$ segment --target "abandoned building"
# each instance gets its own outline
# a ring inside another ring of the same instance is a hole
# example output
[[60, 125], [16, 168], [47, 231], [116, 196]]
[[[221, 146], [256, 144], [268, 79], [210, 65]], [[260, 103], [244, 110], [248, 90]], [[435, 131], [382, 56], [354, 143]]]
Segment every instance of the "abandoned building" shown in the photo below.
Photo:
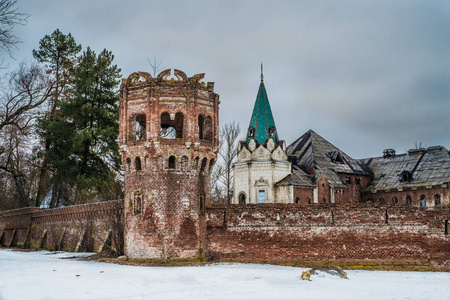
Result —
[[246, 140], [239, 143], [237, 161], [234, 165], [234, 191], [232, 203], [236, 204], [255, 203], [293, 203], [302, 205], [323, 204], [333, 204], [370, 203], [424, 207], [442, 206], [450, 204], [450, 153], [443, 145], [409, 150], [407, 154], [396, 154], [394, 149], [385, 149], [381, 157], [362, 159], [353, 159], [311, 129], [287, 147], [284, 141], [279, 139], [262, 76], [261, 81], [247, 133]]
[[[407, 154], [397, 154], [389, 148], [379, 158], [353, 159], [310, 129], [287, 147], [276, 128], [262, 76], [246, 138], [240, 144], [235, 168], [233, 204], [211, 205], [210, 175], [216, 161], [219, 144], [219, 97], [214, 91], [214, 83], [202, 83], [204, 73], [190, 77], [176, 69], [171, 79], [171, 70], [165, 70], [155, 78], [144, 72], [137, 72], [122, 80], [120, 91], [120, 149], [125, 172], [124, 199], [120, 200], [51, 209], [23, 208], [0, 213], [0, 245], [75, 251], [101, 251], [122, 244], [128, 258], [194, 258], [278, 261], [321, 260], [358, 260], [424, 262], [450, 270], [449, 198], [450, 162], [448, 150], [441, 146], [410, 150]], [[122, 232], [117, 225], [121, 219], [125, 227]]]

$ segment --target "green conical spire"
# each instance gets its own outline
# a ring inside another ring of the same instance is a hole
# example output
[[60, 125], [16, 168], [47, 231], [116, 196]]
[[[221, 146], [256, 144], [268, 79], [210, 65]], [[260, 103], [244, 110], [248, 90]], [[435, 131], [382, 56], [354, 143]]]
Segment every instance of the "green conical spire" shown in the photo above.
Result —
[[270, 105], [265, 88], [263, 80], [263, 75], [261, 71], [261, 81], [258, 93], [256, 99], [254, 107], [247, 134], [246, 141], [249, 142], [253, 138], [260, 144], [265, 144], [268, 139], [272, 138], [275, 143], [278, 141], [278, 137]]

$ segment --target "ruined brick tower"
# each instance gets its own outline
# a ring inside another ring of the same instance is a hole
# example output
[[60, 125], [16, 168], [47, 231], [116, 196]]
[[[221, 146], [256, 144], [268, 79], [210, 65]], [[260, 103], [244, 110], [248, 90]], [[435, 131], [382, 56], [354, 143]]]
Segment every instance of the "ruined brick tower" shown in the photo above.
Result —
[[206, 205], [210, 202], [210, 174], [217, 158], [219, 125], [218, 114], [219, 96], [213, 92], [214, 83], [202, 83], [204, 74], [198, 74], [189, 78], [182, 71], [174, 70], [175, 78], [169, 79], [170, 69], [162, 72], [155, 78], [144, 72], [137, 72], [122, 80], [120, 91], [120, 147], [125, 173], [125, 199], [124, 203], [125, 231], [125, 254], [131, 258], [150, 258], [195, 257], [203, 250], [206, 226], [204, 214]]

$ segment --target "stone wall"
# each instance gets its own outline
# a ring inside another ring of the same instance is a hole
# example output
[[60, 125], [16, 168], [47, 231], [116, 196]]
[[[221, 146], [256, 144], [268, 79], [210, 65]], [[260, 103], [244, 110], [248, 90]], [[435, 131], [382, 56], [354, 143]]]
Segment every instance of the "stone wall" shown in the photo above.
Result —
[[207, 251], [210, 258], [217, 259], [287, 260], [324, 260], [347, 259], [361, 260], [365, 259], [382, 260], [412, 260], [431, 261], [436, 264], [450, 266], [450, 235], [446, 234], [450, 212], [449, 208], [431, 208], [427, 209], [385, 206], [350, 205], [346, 206], [314, 205], [309, 206], [281, 204], [250, 205], [217, 206], [207, 210]]
[[107, 248], [111, 246], [116, 248], [119, 246], [117, 241], [121, 234], [117, 232], [123, 221], [123, 201], [109, 201], [52, 209], [26, 208], [0, 212], [0, 244], [3, 246], [15, 246], [37, 248], [42, 248], [52, 250], [83, 251], [97, 251], [108, 250]]

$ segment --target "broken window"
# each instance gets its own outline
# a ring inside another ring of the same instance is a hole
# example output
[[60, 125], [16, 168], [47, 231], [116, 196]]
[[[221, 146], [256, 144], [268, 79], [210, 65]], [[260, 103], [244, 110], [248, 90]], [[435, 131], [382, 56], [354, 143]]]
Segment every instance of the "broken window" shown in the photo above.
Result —
[[345, 183], [347, 184], [351, 184], [351, 180], [350, 176], [345, 176]]
[[324, 197], [322, 200], [323, 205], [324, 204], [326, 203], [326, 199]]
[[394, 196], [392, 199], [392, 203], [395, 204], [399, 203], [398, 202], [398, 198]]
[[298, 196], [295, 200], [295, 203], [298, 204], [300, 203], [300, 200]]
[[307, 204], [311, 204], [311, 199], [309, 198], [307, 198], [306, 202]]
[[435, 196], [434, 194], [435, 206], [440, 206], [441, 204], [441, 198], [439, 194], [436, 194]]
[[131, 129], [129, 138], [133, 140], [137, 140], [137, 141], [146, 139], [146, 115], [144, 114], [136, 114], [132, 116], [131, 116], [129, 124]]
[[199, 115], [198, 118], [198, 128], [199, 140], [212, 141], [212, 120], [210, 116]]
[[136, 171], [140, 171], [141, 169], [141, 162], [140, 157], [136, 157], [135, 160], [135, 169]]
[[412, 173], [409, 171], [404, 171], [402, 172], [401, 173], [401, 179], [399, 179], [403, 182], [408, 182], [412, 180]]
[[163, 139], [183, 139], [183, 133], [184, 117], [183, 113], [179, 112], [175, 114], [166, 112], [161, 113], [160, 128], [160, 137]]
[[239, 196], [239, 204], [245, 204], [246, 202], [246, 197], [245, 193], [241, 193]]
[[411, 196], [407, 196], [406, 199], [406, 204], [407, 206], [411, 206], [412, 204], [412, 200]]
[[340, 152], [338, 151], [332, 151], [328, 153], [328, 155], [333, 163], [336, 163], [343, 164], [344, 162], [343, 158]]
[[420, 205], [421, 207], [425, 207], [426, 205], [426, 199], [425, 195], [421, 195], [420, 198]]
[[134, 210], [134, 214], [136, 215], [141, 214], [142, 201], [140, 197], [138, 195], [136, 198], [135, 196]]
[[379, 200], [379, 204], [381, 205], [385, 204], [385, 199], [384, 198], [380, 198]]
[[175, 169], [175, 160], [176, 162], [175, 155], [174, 157], [173, 155], [169, 157], [169, 169], [173, 169], [171, 170]]
[[355, 180], [355, 184], [360, 185], [361, 183], [361, 178], [356, 178]]

